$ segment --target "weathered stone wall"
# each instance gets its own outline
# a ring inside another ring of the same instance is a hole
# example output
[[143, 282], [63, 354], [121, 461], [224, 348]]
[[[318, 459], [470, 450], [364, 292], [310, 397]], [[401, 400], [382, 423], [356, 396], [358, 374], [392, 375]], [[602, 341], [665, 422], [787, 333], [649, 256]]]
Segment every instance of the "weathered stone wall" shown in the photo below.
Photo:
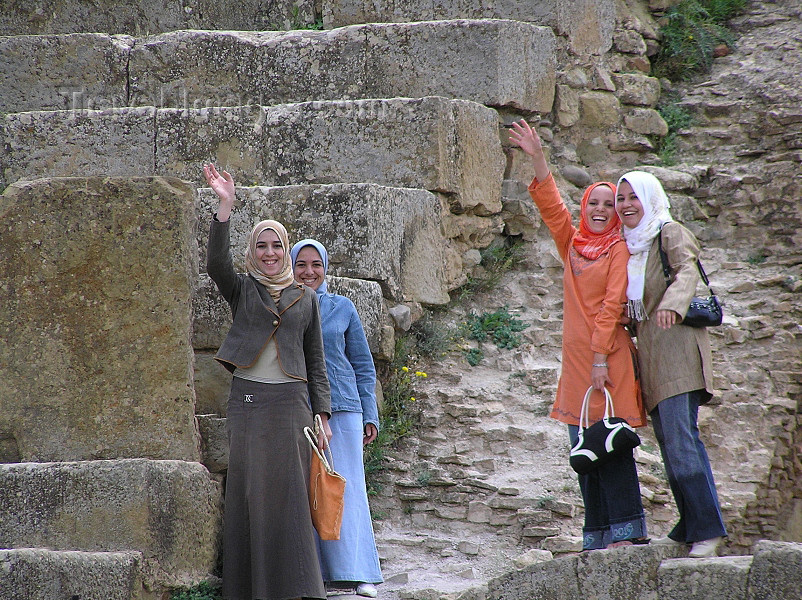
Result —
[[579, 597], [608, 600], [780, 600], [799, 597], [799, 570], [802, 565], [802, 544], [760, 541], [756, 546], [754, 556], [693, 559], [682, 558], [684, 552], [655, 546], [622, 548], [606, 552], [594, 552], [532, 564], [489, 582], [487, 600], [526, 600], [534, 597], [540, 600], [566, 600]]
[[[495, 111], [475, 103], [438, 97], [418, 99], [367, 100], [191, 110], [140, 108], [113, 109], [106, 111], [57, 111], [6, 114], [3, 126], [5, 145], [0, 161], [6, 185], [22, 178], [81, 175], [170, 175], [201, 184], [203, 164], [212, 160], [230, 171], [240, 184], [287, 185], [306, 183], [369, 182], [385, 185], [426, 189], [448, 194], [456, 210], [488, 215], [499, 210], [504, 158], [499, 144]], [[54, 147], [54, 138], [62, 141]]]
[[11, 2], [4, 4], [4, 10], [0, 16], [0, 35], [34, 35], [97, 32], [117, 34], [145, 35], [180, 29], [262, 30], [291, 28], [313, 23], [316, 17], [314, 3], [310, 0], [243, 0], [237, 2], [236, 9], [226, 10], [216, 0], [146, 0], [133, 3], [127, 0], [51, 0], [47, 2]]
[[0, 465], [0, 545], [4, 548], [47, 548], [51, 550], [80, 550], [95, 552], [122, 552], [134, 550], [142, 554], [138, 571], [146, 588], [153, 590], [192, 584], [206, 577], [215, 569], [222, 526], [222, 488], [210, 479], [208, 471], [199, 463], [129, 459], [129, 460], [6, 464]]
[[578, 54], [602, 54], [610, 49], [615, 21], [615, 4], [613, 0], [534, 0], [527, 2], [516, 0], [460, 0], [449, 2], [434, 2], [423, 0], [394, 0], [386, 2], [375, 2], [367, 0], [322, 0], [322, 21], [326, 27], [338, 27], [358, 23], [425, 21], [447, 19], [513, 19], [547, 26], [566, 38], [572, 51]]
[[0, 421], [0, 462], [147, 457], [157, 459], [199, 460], [199, 442], [194, 419], [194, 397], [192, 381], [191, 302], [197, 271], [197, 248], [193, 188], [175, 179], [66, 178], [20, 182], [7, 188], [0, 199], [0, 282], [5, 300], [0, 319]]
[[554, 97], [555, 39], [551, 29], [516, 21], [464, 20], [393, 25], [360, 25], [330, 31], [256, 32], [230, 31], [184, 31], [143, 38], [89, 34], [53, 36], [20, 36], [0, 38], [0, 76], [9, 82], [0, 92], [1, 111], [106, 109], [128, 106], [154, 106], [160, 108], [206, 108], [226, 106], [267, 105], [309, 101], [405, 97], [417, 98], [434, 95], [470, 100], [491, 106], [510, 106], [529, 111], [549, 111]]

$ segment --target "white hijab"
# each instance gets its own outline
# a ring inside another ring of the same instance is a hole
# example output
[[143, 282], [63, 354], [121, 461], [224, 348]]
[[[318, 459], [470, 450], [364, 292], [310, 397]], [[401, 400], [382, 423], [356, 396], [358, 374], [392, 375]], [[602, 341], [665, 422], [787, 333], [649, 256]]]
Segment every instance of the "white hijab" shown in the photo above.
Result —
[[619, 180], [617, 188], [620, 192], [621, 182], [627, 181], [642, 204], [643, 216], [635, 228], [623, 227], [624, 237], [631, 255], [628, 262], [627, 313], [630, 318], [639, 321], [646, 320], [646, 315], [643, 301], [646, 265], [651, 245], [665, 223], [673, 221], [670, 211], [670, 202], [659, 180], [652, 174], [641, 171], [631, 171], [622, 176]]

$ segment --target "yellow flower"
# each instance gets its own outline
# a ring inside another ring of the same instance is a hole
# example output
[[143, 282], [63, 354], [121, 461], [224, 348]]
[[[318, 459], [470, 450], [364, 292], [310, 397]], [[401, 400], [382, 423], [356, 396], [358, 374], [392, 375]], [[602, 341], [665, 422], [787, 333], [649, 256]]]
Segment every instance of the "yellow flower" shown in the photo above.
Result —
[[403, 366], [402, 369], [403, 372], [408, 372], [409, 370], [410, 369], [406, 366]]
[[416, 400], [416, 398], [414, 397], [410, 397], [410, 402], [415, 402]]
[[416, 371], [415, 374], [416, 376], [424, 378], [426, 378], [429, 376], [424, 372], [420, 371]]

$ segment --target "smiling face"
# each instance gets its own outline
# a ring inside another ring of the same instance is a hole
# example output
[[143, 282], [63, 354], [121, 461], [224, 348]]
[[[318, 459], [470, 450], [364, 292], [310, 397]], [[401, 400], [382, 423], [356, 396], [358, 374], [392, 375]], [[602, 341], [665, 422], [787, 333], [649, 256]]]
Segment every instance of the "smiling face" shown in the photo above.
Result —
[[324, 264], [318, 251], [312, 246], [304, 246], [298, 253], [295, 263], [294, 272], [295, 280], [315, 290], [322, 284], [325, 278], [325, 273]]
[[624, 180], [620, 183], [617, 193], [615, 208], [624, 226], [633, 229], [639, 224], [644, 215], [644, 210], [641, 202], [628, 181]]
[[587, 227], [594, 233], [602, 233], [609, 225], [615, 216], [615, 200], [612, 189], [606, 185], [599, 185], [590, 192], [585, 210], [585, 219]]
[[285, 252], [277, 233], [271, 229], [265, 229], [258, 237], [256, 245], [255, 258], [256, 262], [265, 275], [270, 276], [276, 276], [282, 271]]

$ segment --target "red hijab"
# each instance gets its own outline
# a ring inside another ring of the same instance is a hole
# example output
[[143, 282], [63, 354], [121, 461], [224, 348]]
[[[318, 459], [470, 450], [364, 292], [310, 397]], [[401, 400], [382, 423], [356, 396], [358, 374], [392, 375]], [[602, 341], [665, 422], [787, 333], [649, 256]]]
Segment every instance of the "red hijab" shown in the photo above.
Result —
[[595, 260], [608, 251], [613, 244], [623, 240], [620, 230], [621, 226], [620, 219], [616, 213], [602, 232], [596, 234], [590, 230], [587, 224], [587, 205], [591, 192], [600, 185], [606, 185], [612, 190], [614, 199], [616, 194], [616, 186], [610, 182], [596, 182], [586, 189], [582, 198], [581, 205], [579, 231], [575, 234], [572, 244], [578, 253], [589, 260]]

